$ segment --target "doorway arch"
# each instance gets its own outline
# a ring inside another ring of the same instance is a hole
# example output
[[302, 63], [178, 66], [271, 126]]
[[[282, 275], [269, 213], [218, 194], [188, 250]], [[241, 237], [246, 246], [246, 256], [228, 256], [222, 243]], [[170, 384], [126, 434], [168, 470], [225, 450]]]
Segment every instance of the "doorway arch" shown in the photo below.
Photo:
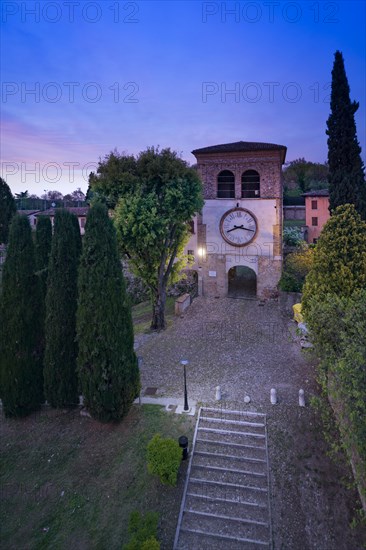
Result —
[[256, 274], [254, 270], [246, 266], [234, 266], [229, 269], [228, 274], [228, 296], [234, 298], [256, 298], [257, 284], [257, 278]]

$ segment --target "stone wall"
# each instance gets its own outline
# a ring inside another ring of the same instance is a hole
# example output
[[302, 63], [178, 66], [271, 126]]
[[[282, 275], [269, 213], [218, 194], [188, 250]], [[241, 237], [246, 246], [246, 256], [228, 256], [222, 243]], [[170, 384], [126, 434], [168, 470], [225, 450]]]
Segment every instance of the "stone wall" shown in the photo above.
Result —
[[283, 207], [284, 211], [284, 219], [287, 220], [303, 220], [305, 225], [305, 206], [292, 205], [288, 205]]
[[258, 262], [257, 294], [258, 298], [267, 299], [278, 298], [278, 291], [277, 287], [282, 271], [282, 260], [277, 260], [263, 257], [259, 257]]

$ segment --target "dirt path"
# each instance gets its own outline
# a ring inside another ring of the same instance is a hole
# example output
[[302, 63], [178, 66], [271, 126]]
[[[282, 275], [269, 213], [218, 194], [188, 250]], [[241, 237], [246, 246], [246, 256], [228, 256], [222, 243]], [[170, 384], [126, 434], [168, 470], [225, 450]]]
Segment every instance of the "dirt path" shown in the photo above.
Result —
[[[148, 387], [157, 387], [159, 396], [182, 397], [183, 375], [179, 361], [186, 358], [189, 362], [187, 373], [188, 395], [204, 404], [213, 404], [216, 386], [221, 385], [224, 405], [267, 413], [268, 424], [274, 549], [299, 550], [357, 550], [362, 548], [366, 538], [365, 530], [359, 527], [351, 530], [350, 523], [354, 516], [354, 508], [358, 505], [355, 491], [347, 490], [341, 480], [350, 474], [341, 456], [337, 464], [326, 455], [328, 448], [323, 438], [318, 414], [309, 406], [301, 409], [298, 405], [298, 390], [303, 387], [307, 400], [317, 392], [314, 377], [314, 362], [301, 350], [289, 312], [282, 312], [277, 303], [268, 303], [261, 307], [256, 300], [213, 299], [197, 298], [182, 319], [178, 318], [164, 333], [140, 336], [136, 343], [137, 352], [143, 359], [141, 371], [143, 391]], [[269, 396], [271, 387], [277, 388], [279, 403], [275, 406], [270, 405]], [[249, 405], [243, 404], [246, 394], [252, 399]]]

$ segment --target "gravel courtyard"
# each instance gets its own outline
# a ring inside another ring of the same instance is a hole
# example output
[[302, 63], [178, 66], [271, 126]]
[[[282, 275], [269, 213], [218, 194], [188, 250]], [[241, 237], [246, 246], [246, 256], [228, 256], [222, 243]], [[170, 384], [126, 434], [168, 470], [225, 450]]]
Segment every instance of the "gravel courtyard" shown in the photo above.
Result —
[[[266, 413], [269, 441], [274, 549], [299, 550], [357, 550], [363, 548], [366, 541], [365, 529], [360, 526], [350, 527], [359, 503], [355, 489], [347, 489], [344, 480], [350, 480], [350, 472], [342, 455], [335, 460], [328, 457], [329, 448], [324, 440], [319, 415], [309, 404], [309, 398], [317, 393], [314, 372], [315, 359], [301, 349], [295, 325], [291, 319], [291, 307], [284, 308], [274, 301], [262, 305], [256, 300], [232, 299], [212, 299], [201, 297], [195, 299], [187, 311], [162, 333], [139, 335], [136, 339], [136, 352], [143, 360], [141, 365], [142, 395], [149, 388], [157, 388], [156, 396], [183, 398], [183, 374], [180, 359], [188, 359], [187, 376], [188, 396], [202, 404], [214, 404], [215, 386], [221, 386], [223, 403], [230, 408], [243, 408]], [[298, 390], [304, 388], [307, 405], [304, 409], [298, 406]], [[273, 386], [277, 390], [278, 405], [270, 405], [270, 390]], [[245, 406], [244, 398], [247, 394], [252, 401]]]

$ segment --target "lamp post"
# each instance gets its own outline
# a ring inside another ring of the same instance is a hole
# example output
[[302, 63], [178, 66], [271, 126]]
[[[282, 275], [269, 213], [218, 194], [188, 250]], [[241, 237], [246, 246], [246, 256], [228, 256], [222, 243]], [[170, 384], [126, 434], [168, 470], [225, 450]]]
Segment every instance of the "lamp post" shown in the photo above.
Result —
[[188, 410], [189, 412], [188, 398], [187, 393], [186, 374], [186, 366], [188, 363], [188, 361], [186, 360], [182, 360], [179, 362], [183, 365], [184, 373], [184, 406], [183, 410], [187, 412]]

